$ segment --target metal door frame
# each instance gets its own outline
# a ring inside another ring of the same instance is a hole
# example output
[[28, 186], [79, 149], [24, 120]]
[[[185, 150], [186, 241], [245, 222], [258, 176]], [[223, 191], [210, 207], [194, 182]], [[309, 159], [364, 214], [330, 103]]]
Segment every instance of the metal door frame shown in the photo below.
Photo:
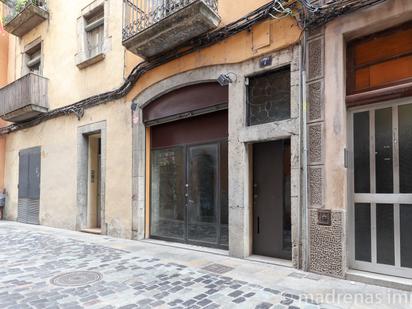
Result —
[[[151, 215], [152, 207], [152, 198], [150, 201], [149, 238], [168, 241], [193, 245], [197, 245], [205, 247], [217, 248], [227, 250], [229, 246], [225, 245], [221, 245], [221, 207], [221, 201], [220, 194], [218, 194], [218, 200], [216, 204], [217, 217], [217, 221], [216, 225], [218, 226], [217, 233], [217, 243], [210, 243], [206, 242], [189, 240], [188, 237], [188, 198], [185, 196], [184, 215], [184, 232], [185, 230], [184, 238], [177, 238], [157, 236], [152, 235], [151, 231], [153, 216]], [[189, 176], [189, 148], [200, 146], [213, 145], [217, 145], [217, 170], [220, 176], [221, 166], [221, 145], [228, 142], [228, 138], [222, 139], [207, 142], [187, 144], [176, 145], [151, 149], [150, 151], [171, 149], [176, 148], [183, 148], [185, 185], [188, 184]], [[221, 184], [220, 182], [220, 178], [218, 177], [216, 185], [218, 189], [217, 192], [220, 193]], [[152, 166], [153, 154], [150, 157], [150, 173], [152, 173]], [[150, 181], [150, 195], [152, 191], [152, 184]], [[183, 189], [186, 195], [186, 187]]]
[[[348, 110], [347, 118], [348, 122], [348, 149], [349, 153], [348, 176], [348, 226], [349, 266], [354, 269], [401, 277], [412, 278], [412, 268], [401, 267], [400, 228], [400, 204], [412, 204], [412, 194], [403, 194], [399, 193], [399, 145], [398, 122], [398, 107], [402, 105], [412, 104], [412, 98], [406, 98], [358, 107]], [[355, 112], [356, 113], [369, 111], [370, 141], [370, 184], [371, 192], [376, 192], [375, 137], [375, 111], [380, 109], [392, 107], [392, 129], [393, 169], [393, 179], [394, 193], [387, 194], [371, 193], [354, 193], [354, 157], [353, 120]], [[394, 244], [395, 266], [377, 263], [376, 214], [376, 204], [393, 204], [394, 212]], [[355, 258], [355, 203], [369, 203], [371, 208], [371, 262], [357, 261]]]

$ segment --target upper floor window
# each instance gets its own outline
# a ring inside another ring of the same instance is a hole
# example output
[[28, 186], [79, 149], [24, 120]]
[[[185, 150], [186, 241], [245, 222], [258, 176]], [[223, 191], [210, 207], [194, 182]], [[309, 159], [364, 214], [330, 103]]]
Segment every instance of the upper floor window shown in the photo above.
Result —
[[86, 33], [87, 47], [88, 57], [93, 57], [102, 52], [103, 51], [104, 35], [104, 8], [105, 7], [101, 6], [94, 12], [89, 16], [85, 16], [85, 29]]
[[24, 49], [23, 60], [23, 68], [22, 72], [24, 76], [26, 74], [29, 73], [35, 73], [41, 75], [42, 73], [42, 43], [40, 39], [38, 39], [27, 45]]
[[247, 123], [249, 126], [256, 125], [289, 119], [291, 115], [291, 88], [290, 67], [286, 65], [286, 67], [270, 72], [255, 76], [249, 78], [248, 82], [247, 117]]
[[408, 23], [374, 34], [354, 40], [348, 43], [347, 56], [347, 94], [349, 95], [391, 86], [412, 82], [412, 22]]
[[108, 24], [109, 0], [95, 0], [81, 11], [81, 17], [79, 17], [77, 26], [78, 30], [78, 40], [79, 48], [76, 57], [76, 65], [81, 69], [82, 69], [103, 60], [106, 54], [111, 48]]

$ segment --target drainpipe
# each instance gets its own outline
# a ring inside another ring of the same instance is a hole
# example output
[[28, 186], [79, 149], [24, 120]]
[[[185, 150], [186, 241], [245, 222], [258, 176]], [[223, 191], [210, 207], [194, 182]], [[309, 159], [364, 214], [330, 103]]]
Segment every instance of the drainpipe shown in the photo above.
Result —
[[306, 78], [306, 57], [307, 31], [304, 30], [301, 42], [300, 80], [301, 113], [302, 121], [302, 136], [301, 140], [303, 145], [302, 157], [303, 173], [303, 189], [300, 191], [304, 194], [301, 199], [302, 205], [300, 209], [301, 211], [301, 234], [303, 262], [302, 268], [305, 272], [309, 270], [309, 223], [308, 208], [309, 204], [308, 199], [309, 192], [308, 185], [308, 152], [307, 129], [307, 100], [306, 93], [307, 95]]

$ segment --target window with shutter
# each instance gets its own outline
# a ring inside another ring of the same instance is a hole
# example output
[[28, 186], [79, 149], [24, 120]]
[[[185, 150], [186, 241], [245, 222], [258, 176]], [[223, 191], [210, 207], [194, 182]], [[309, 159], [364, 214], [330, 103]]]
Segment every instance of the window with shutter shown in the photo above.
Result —
[[35, 73], [41, 75], [42, 73], [42, 46], [41, 42], [39, 42], [26, 50], [25, 53], [25, 62], [26, 70], [24, 70], [28, 73]]
[[412, 81], [412, 22], [407, 23], [366, 37], [357, 39], [348, 43], [347, 58], [347, 92], [349, 95], [401, 84]]
[[103, 5], [90, 15], [85, 18], [86, 20], [85, 27], [87, 43], [87, 50], [89, 58], [93, 57], [103, 52], [104, 32], [104, 10]]

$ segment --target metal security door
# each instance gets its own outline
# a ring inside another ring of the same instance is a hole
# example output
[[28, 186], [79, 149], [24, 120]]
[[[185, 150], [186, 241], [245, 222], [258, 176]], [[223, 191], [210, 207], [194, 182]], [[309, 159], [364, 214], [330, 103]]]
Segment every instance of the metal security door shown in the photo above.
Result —
[[18, 221], [23, 223], [32, 224], [39, 224], [40, 181], [41, 161], [41, 147], [37, 147], [20, 151], [19, 156], [19, 175], [18, 198]]
[[378, 105], [352, 111], [350, 117], [352, 133], [351, 137], [352, 155], [351, 181], [350, 186], [353, 192], [351, 200], [351, 264], [352, 268], [402, 277], [412, 278], [412, 130], [412, 102], [403, 102], [384, 105]]

